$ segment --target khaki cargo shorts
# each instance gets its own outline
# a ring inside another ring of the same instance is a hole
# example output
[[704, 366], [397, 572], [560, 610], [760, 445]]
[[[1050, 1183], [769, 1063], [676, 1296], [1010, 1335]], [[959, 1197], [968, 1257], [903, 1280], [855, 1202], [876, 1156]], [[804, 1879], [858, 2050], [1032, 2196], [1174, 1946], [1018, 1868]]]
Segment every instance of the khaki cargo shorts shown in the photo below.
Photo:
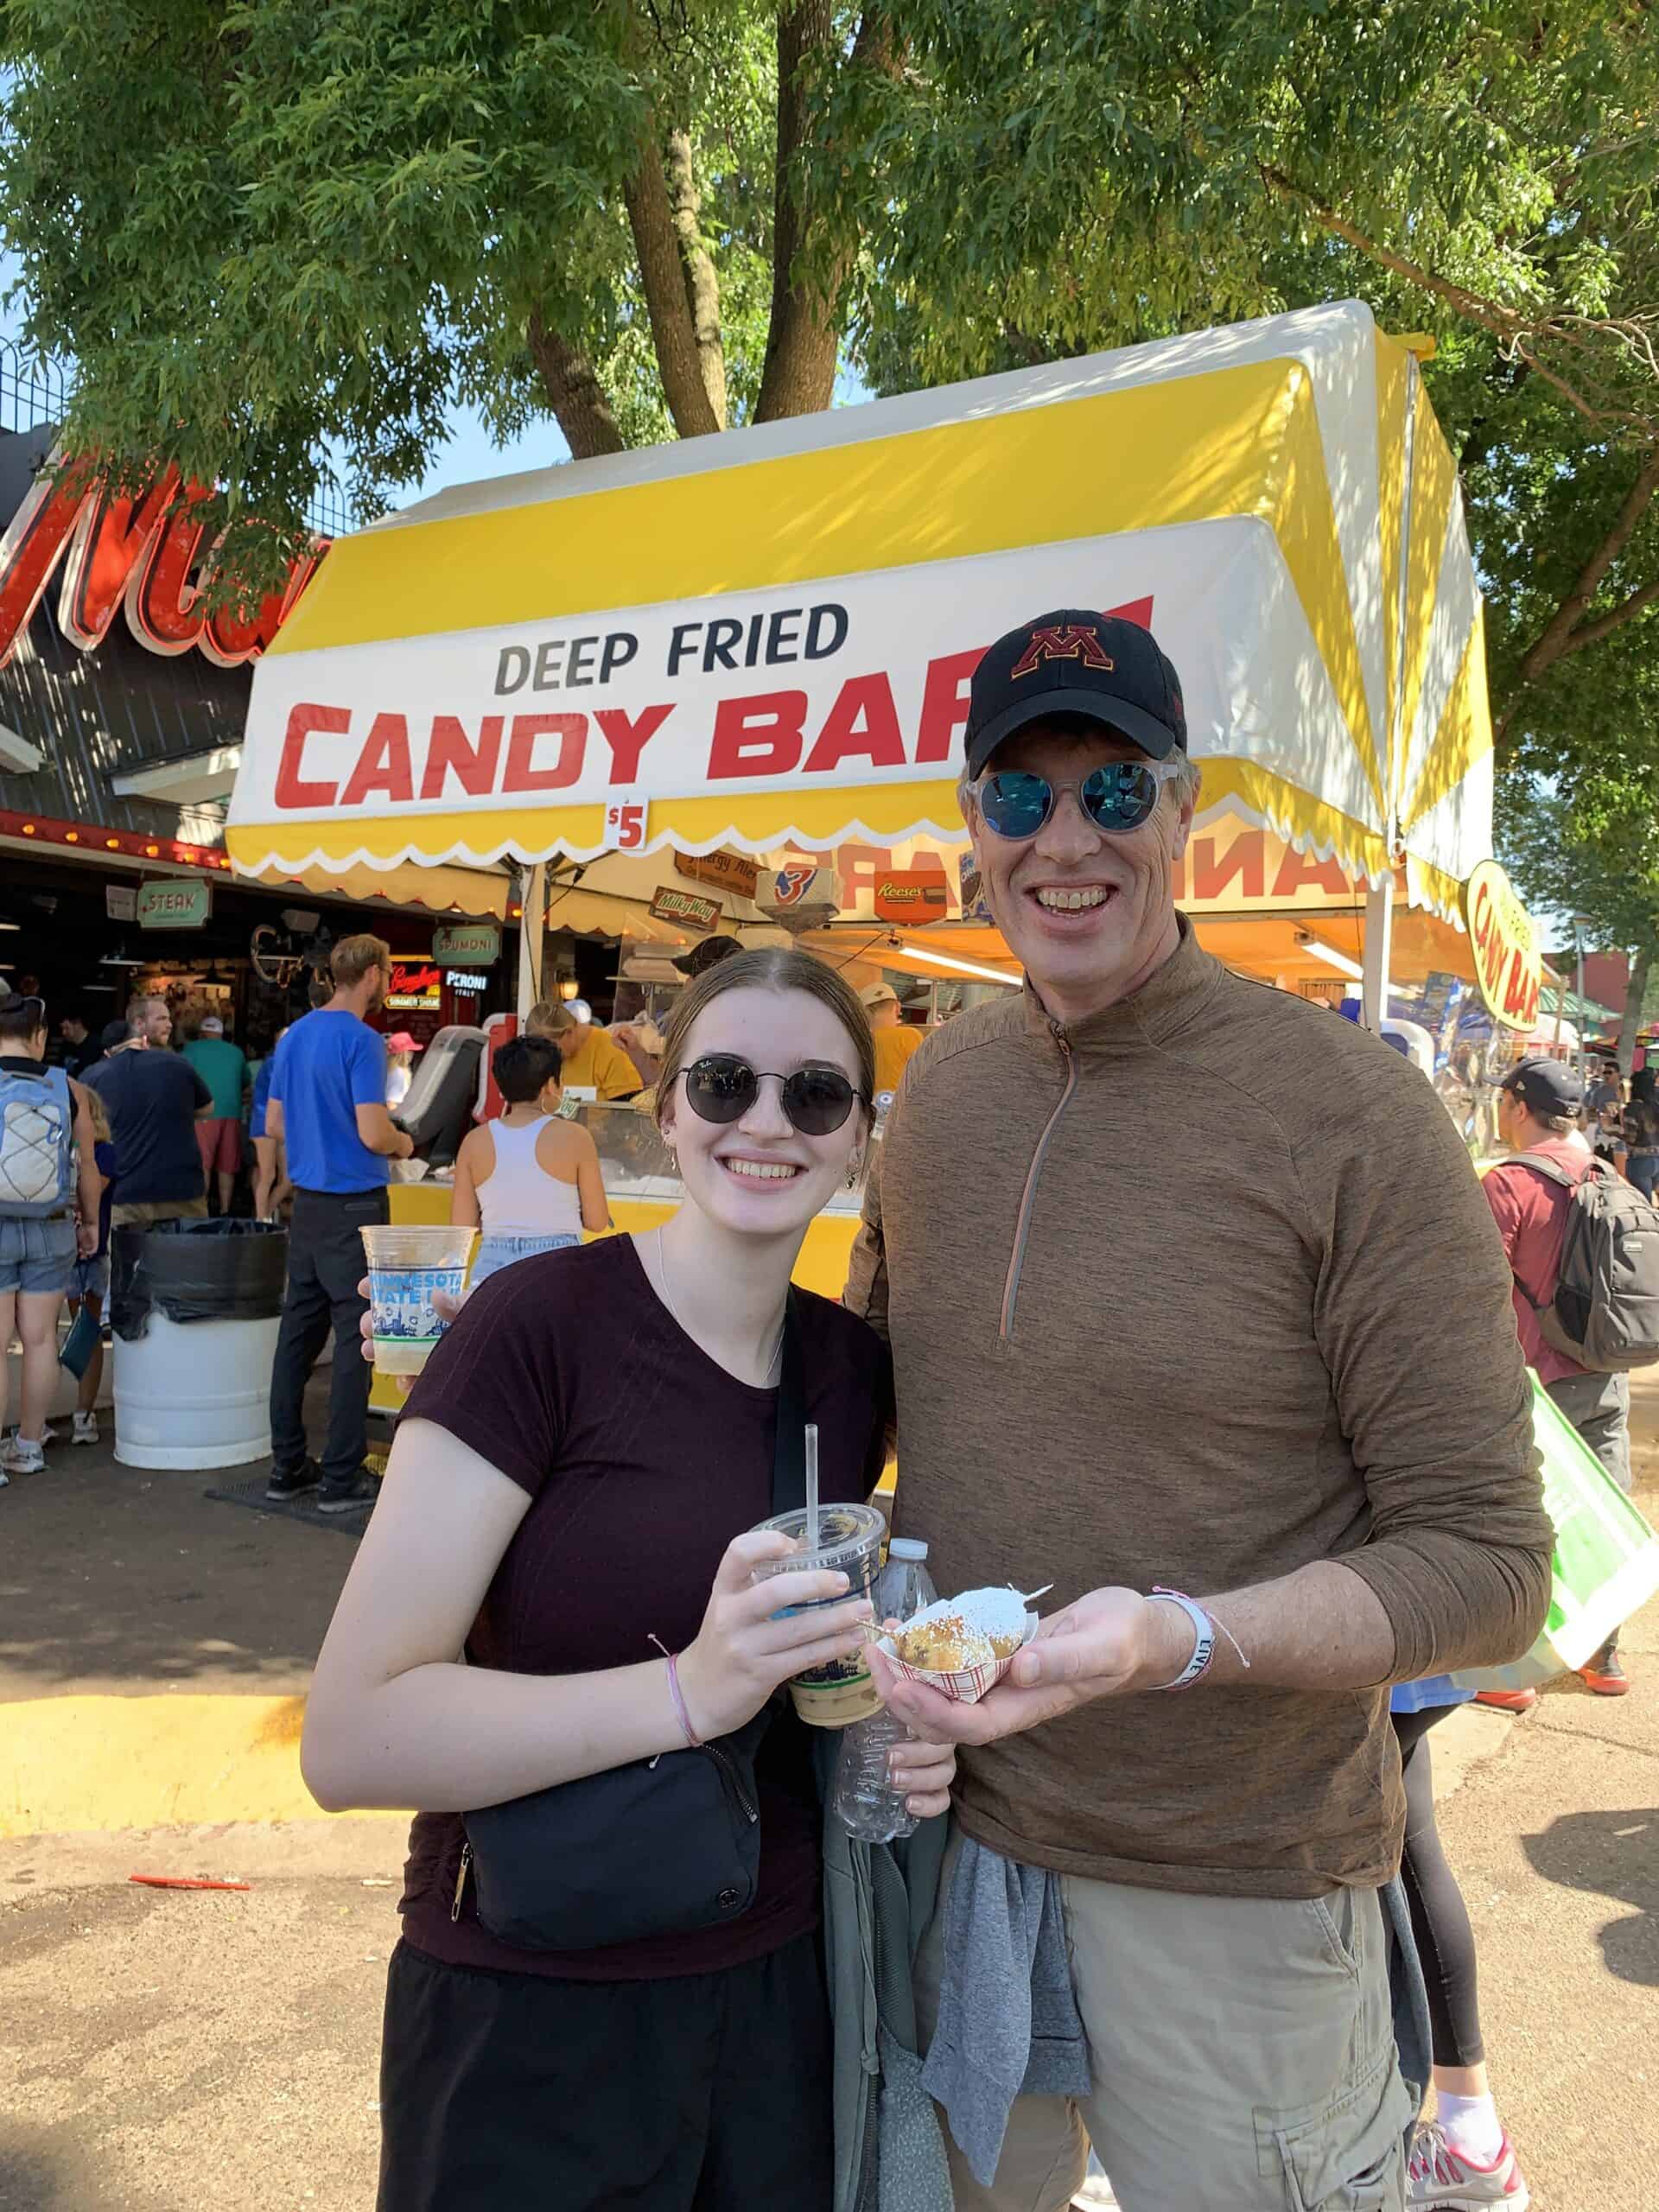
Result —
[[[1073, 1983], [1090, 2043], [1093, 2093], [1079, 2104], [1057, 2096], [1016, 2099], [994, 2186], [978, 2185], [946, 2133], [957, 2212], [1064, 2212], [1084, 2178], [1091, 2139], [1125, 2212], [1400, 2212], [1405, 2203], [1404, 2135], [1413, 2105], [1396, 2064], [1389, 1980], [1387, 1921], [1376, 1891], [1340, 1890], [1313, 1900], [1194, 1897], [1065, 1877], [1062, 1883]], [[954, 1838], [937, 1912], [917, 1960], [918, 2022], [925, 2048], [937, 2018], [944, 1897], [956, 1863]]]

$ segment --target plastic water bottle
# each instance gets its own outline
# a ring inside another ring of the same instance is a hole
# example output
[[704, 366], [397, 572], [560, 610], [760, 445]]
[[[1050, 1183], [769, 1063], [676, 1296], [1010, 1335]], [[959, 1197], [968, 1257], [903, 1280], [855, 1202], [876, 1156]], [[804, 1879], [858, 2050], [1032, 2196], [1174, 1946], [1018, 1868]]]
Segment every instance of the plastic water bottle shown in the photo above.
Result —
[[[835, 1814], [852, 1837], [869, 1842], [888, 1842], [913, 1834], [918, 1823], [889, 1780], [888, 1760], [893, 1747], [909, 1737], [904, 1721], [884, 1708], [843, 1731], [832, 1797]], [[936, 1601], [937, 1593], [925, 1568], [927, 1544], [917, 1539], [896, 1538], [890, 1542], [887, 1562], [877, 1583], [873, 1599], [877, 1624], [893, 1618], [902, 1622]]]

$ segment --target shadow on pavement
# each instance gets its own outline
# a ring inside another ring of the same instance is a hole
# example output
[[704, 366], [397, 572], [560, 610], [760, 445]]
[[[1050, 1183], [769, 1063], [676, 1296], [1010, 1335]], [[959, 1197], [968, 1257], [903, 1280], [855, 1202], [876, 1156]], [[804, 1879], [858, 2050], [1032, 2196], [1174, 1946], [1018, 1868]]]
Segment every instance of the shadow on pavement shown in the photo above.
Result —
[[1529, 1861], [1538, 1874], [1560, 1885], [1616, 1900], [1636, 1910], [1634, 1916], [1611, 1919], [1602, 1927], [1599, 1940], [1607, 1970], [1627, 1982], [1659, 1986], [1659, 1808], [1582, 1812], [1561, 1815], [1541, 1834], [1521, 1839]]
[[49, 1448], [44, 1473], [16, 1477], [0, 1497], [0, 1701], [74, 1691], [194, 1689], [287, 1694], [304, 1688], [354, 1549], [331, 1529], [229, 1509], [205, 1497], [210, 1486], [264, 1477], [266, 1465], [223, 1471], [144, 1471], [116, 1465], [107, 1425], [100, 1447], [78, 1450], [61, 1441]]
[[83, 2212], [91, 2202], [84, 2175], [73, 2175], [63, 2170], [54, 2153], [21, 2139], [16, 2131], [9, 2129], [0, 2139], [0, 2212]]

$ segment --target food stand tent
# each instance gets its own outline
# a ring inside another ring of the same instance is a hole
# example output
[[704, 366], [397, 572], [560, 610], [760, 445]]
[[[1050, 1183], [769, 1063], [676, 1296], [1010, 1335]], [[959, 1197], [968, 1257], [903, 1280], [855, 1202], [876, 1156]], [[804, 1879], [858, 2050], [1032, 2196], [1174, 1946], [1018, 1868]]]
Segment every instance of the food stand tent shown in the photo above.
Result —
[[1055, 606], [1085, 605], [1148, 620], [1182, 674], [1192, 749], [1217, 800], [1381, 886], [1403, 845], [1411, 899], [1453, 915], [1459, 881], [1490, 851], [1491, 767], [1479, 608], [1453, 464], [1408, 349], [1378, 333], [1366, 308], [1349, 302], [759, 428], [455, 488], [338, 543], [257, 669], [227, 836], [235, 866], [253, 874], [738, 847], [744, 851], [963, 833], [953, 791], [969, 673], [983, 646], [1013, 620]]

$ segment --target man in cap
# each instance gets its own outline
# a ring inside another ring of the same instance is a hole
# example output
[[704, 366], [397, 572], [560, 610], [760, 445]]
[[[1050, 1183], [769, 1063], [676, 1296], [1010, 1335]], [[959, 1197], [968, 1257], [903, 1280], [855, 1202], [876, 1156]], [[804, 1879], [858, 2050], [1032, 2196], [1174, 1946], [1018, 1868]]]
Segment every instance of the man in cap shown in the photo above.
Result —
[[860, 995], [874, 1033], [875, 1050], [875, 1090], [877, 1097], [895, 1093], [906, 1068], [923, 1040], [920, 1028], [903, 1023], [899, 1001], [894, 990], [886, 982], [878, 982], [861, 989]]
[[695, 980], [711, 968], [743, 950], [736, 938], [713, 934], [701, 940], [686, 953], [673, 957], [672, 965], [689, 980]]
[[[1572, 1068], [1541, 1053], [1522, 1059], [1499, 1081], [1497, 1101], [1497, 1135], [1516, 1157], [1489, 1171], [1481, 1182], [1511, 1270], [1513, 1308], [1522, 1352], [1550, 1395], [1623, 1491], [1632, 1490], [1629, 1427], [1629, 1376], [1588, 1371], [1550, 1344], [1543, 1335], [1539, 1315], [1554, 1299], [1573, 1190], [1592, 1165], [1578, 1128], [1586, 1099], [1583, 1080]], [[1630, 1683], [1618, 1655], [1617, 1632], [1580, 1673], [1592, 1691], [1609, 1696], [1626, 1694]], [[1484, 1694], [1484, 1701], [1523, 1711], [1538, 1701], [1536, 1690]]]
[[226, 1037], [223, 1018], [211, 1012], [201, 1018], [195, 1035], [183, 1046], [182, 1055], [205, 1083], [212, 1097], [212, 1114], [196, 1122], [196, 1135], [202, 1161], [204, 1181], [210, 1192], [216, 1188], [220, 1216], [231, 1214], [236, 1178], [242, 1164], [244, 1097], [249, 1081], [248, 1064], [242, 1050]]
[[[1391, 2208], [1405, 2202], [1404, 2133], [1415, 2110], [1395, 2059], [1384, 1898], [1400, 1861], [1405, 1809], [1387, 1686], [1523, 1652], [1545, 1618], [1552, 1560], [1503, 1255], [1457, 1131], [1418, 1072], [1369, 1032], [1230, 973], [1202, 950], [1173, 896], [1198, 791], [1177, 673], [1145, 629], [1065, 608], [1021, 625], [988, 650], [972, 681], [961, 797], [987, 897], [1027, 982], [928, 1036], [891, 1116], [854, 1259], [847, 1303], [889, 1334], [895, 1361], [901, 1471], [895, 1526], [929, 1538], [939, 1588], [1055, 1584], [1040, 1636], [978, 1704], [953, 1704], [876, 1662], [894, 1710], [919, 1733], [963, 1745], [944, 1890], [917, 1969], [930, 2086], [948, 2111], [957, 2212], [1060, 2212], [1082, 2179], [1091, 2137], [1127, 2212], [1283, 2212], [1287, 2204]], [[996, 1948], [943, 1940], [955, 1901], [1002, 1900], [1007, 1941], [1063, 1923], [1085, 2045], [1081, 2083], [1014, 2096], [1000, 1978], [990, 2029], [1002, 2092], [993, 2112], [983, 2010], [963, 1980]]]

